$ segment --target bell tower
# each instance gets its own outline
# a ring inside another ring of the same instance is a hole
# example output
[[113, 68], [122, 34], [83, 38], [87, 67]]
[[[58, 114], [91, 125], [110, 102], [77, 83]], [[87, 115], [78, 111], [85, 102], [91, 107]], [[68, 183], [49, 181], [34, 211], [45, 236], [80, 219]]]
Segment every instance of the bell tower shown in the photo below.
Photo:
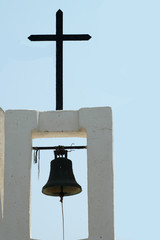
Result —
[[[8, 110], [5, 112], [0, 108], [0, 192], [1, 196], [0, 215], [0, 239], [7, 240], [33, 240], [30, 231], [30, 213], [31, 191], [31, 170], [32, 148], [32, 139], [39, 138], [82, 137], [87, 139], [87, 170], [88, 174], [87, 178], [88, 184], [88, 230], [89, 234], [88, 238], [82, 240], [114, 240], [114, 196], [113, 173], [113, 159], [112, 136], [112, 113], [110, 107], [84, 108], [74, 111], [69, 111], [63, 110], [62, 91], [62, 73], [58, 78], [61, 83], [56, 92], [58, 101], [56, 111], [46, 111], [42, 112], [34, 110]], [[38, 36], [41, 41], [48, 39], [56, 41], [58, 51], [62, 52], [63, 41], [74, 40], [89, 40], [87, 35], [65, 35], [61, 30], [59, 33], [59, 24], [62, 28], [62, 11], [57, 11], [57, 22], [59, 18], [61, 23], [57, 23], [57, 31], [56, 35]], [[57, 72], [62, 66], [62, 62], [57, 61]], [[48, 191], [49, 182], [43, 187], [43, 191]], [[37, 38], [33, 35], [28, 38], [36, 42]], [[81, 191], [81, 187], [77, 184], [77, 191]]]

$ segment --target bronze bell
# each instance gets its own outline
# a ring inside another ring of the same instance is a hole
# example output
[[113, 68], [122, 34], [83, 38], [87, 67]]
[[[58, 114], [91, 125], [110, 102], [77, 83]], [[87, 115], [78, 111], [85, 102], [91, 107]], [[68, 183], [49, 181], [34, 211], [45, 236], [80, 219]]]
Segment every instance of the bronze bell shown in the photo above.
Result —
[[71, 160], [67, 159], [67, 151], [62, 148], [60, 147], [55, 150], [57, 151], [54, 151], [55, 155], [55, 159], [51, 161], [51, 168], [49, 178], [47, 182], [42, 189], [42, 193], [47, 195], [54, 196], [58, 196], [62, 197], [65, 196], [69, 196], [77, 194], [81, 192], [82, 190], [81, 186], [76, 182], [73, 172], [72, 168], [72, 164]]

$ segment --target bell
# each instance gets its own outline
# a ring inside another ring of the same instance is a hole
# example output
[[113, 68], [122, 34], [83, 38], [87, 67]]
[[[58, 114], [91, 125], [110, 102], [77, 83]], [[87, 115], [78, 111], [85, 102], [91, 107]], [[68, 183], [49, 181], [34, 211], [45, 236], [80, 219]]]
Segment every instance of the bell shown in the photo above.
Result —
[[42, 193], [47, 195], [54, 196], [59, 196], [61, 197], [65, 196], [69, 196], [77, 194], [81, 192], [82, 190], [81, 186], [76, 182], [73, 172], [72, 168], [72, 164], [71, 160], [67, 159], [67, 151], [61, 148], [59, 148], [54, 152], [55, 154], [55, 159], [51, 161], [51, 168], [49, 178], [47, 182], [42, 189]]

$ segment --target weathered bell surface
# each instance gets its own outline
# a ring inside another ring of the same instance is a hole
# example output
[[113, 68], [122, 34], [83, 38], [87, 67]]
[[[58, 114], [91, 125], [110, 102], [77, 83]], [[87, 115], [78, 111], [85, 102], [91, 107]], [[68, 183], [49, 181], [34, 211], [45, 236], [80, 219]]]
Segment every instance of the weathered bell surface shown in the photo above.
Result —
[[72, 168], [72, 164], [71, 160], [67, 159], [67, 151], [65, 151], [66, 153], [65, 157], [61, 156], [57, 157], [56, 153], [55, 156], [55, 160], [52, 160], [51, 163], [51, 168], [49, 178], [47, 182], [42, 189], [42, 193], [52, 196], [69, 196], [77, 194], [81, 192], [82, 190], [81, 186], [76, 182], [73, 172]]

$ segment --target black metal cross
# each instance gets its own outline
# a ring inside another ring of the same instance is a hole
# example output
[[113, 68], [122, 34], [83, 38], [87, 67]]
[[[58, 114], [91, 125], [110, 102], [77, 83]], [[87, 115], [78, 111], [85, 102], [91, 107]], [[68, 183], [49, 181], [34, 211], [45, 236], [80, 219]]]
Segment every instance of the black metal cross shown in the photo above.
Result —
[[56, 110], [63, 110], [63, 41], [76, 41], [80, 40], [80, 41], [84, 40], [88, 40], [92, 37], [90, 35], [86, 34], [63, 34], [63, 12], [60, 10], [58, 10], [56, 14], [56, 34], [54, 35], [48, 34], [50, 35], [30, 35], [28, 38], [29, 40], [34, 41], [56, 41]]

